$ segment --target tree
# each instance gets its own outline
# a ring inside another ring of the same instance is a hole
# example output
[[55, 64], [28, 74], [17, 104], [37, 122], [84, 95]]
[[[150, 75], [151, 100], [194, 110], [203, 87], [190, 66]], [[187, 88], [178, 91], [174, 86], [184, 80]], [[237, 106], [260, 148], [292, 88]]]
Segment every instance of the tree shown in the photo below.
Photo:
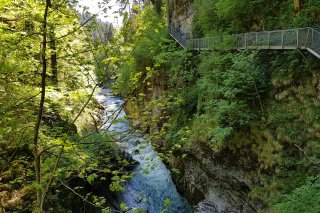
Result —
[[[0, 115], [0, 174], [11, 172], [13, 178], [6, 181], [17, 182], [16, 190], [27, 187], [31, 180], [35, 180], [32, 186], [36, 191], [37, 203], [35, 210], [42, 212], [45, 198], [44, 192], [52, 185], [56, 171], [48, 170], [46, 161], [56, 161], [55, 156], [64, 150], [56, 148], [62, 147], [57, 138], [61, 138], [66, 141], [74, 134], [74, 124], [85, 110], [92, 102], [92, 98], [97, 84], [88, 69], [90, 65], [92, 57], [90, 53], [92, 46], [91, 42], [85, 43], [86, 36], [71, 3], [66, 1], [54, 2], [47, 0], [43, 2], [27, 0], [19, 3], [0, 0], [0, 47], [6, 47], [0, 49]], [[63, 108], [65, 103], [71, 105], [75, 117]], [[30, 162], [31, 158], [34, 165], [34, 170], [20, 162]], [[57, 86], [58, 78], [62, 80], [56, 90], [48, 89], [52, 84]], [[78, 97], [78, 101], [69, 95], [79, 94], [79, 88], [84, 89]], [[65, 99], [55, 100], [54, 96], [62, 97], [66, 94]], [[23, 173], [12, 173], [21, 169]], [[52, 81], [47, 80], [52, 76]], [[90, 89], [94, 91], [85, 92]], [[32, 193], [29, 189], [28, 193]]]
[[[47, 22], [49, 6], [51, 6], [51, 2], [50, 0], [46, 0], [44, 13], [43, 17], [42, 34], [42, 46], [41, 61], [42, 65], [41, 82], [41, 97], [39, 105], [38, 114], [36, 124], [34, 128], [34, 136], [33, 140], [34, 144], [34, 162], [35, 170], [36, 182], [40, 187], [41, 185], [41, 150], [39, 142], [39, 132], [42, 118], [44, 109], [45, 96], [46, 92], [46, 87], [47, 65], [46, 55], [47, 45]], [[41, 189], [37, 189], [37, 204], [40, 211], [41, 212], [42, 212], [41, 205], [41, 200], [42, 194]]]
[[294, 0], [294, 7], [296, 12], [299, 12], [301, 9], [301, 5], [302, 7], [303, 0]]

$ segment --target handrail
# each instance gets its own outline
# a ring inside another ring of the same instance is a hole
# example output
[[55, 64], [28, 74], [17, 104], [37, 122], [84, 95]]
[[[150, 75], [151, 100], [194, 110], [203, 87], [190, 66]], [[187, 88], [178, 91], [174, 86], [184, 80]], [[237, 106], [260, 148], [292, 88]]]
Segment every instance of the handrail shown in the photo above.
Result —
[[169, 32], [172, 37], [184, 48], [186, 49], [187, 45], [187, 40], [179, 30], [178, 29], [180, 28], [176, 28], [172, 26], [169, 26]]
[[213, 37], [201, 38], [197, 38], [189, 39], [185, 38], [179, 29], [173, 26], [169, 26], [169, 31], [171, 36], [184, 48], [190, 50], [204, 50], [227, 49], [236, 49], [240, 50], [247, 49], [306, 49], [316, 56], [316, 57], [320, 58], [320, 29], [308, 27], [304, 28], [289, 29], [283, 30], [264, 31], [258, 32], [252, 32], [237, 34]]

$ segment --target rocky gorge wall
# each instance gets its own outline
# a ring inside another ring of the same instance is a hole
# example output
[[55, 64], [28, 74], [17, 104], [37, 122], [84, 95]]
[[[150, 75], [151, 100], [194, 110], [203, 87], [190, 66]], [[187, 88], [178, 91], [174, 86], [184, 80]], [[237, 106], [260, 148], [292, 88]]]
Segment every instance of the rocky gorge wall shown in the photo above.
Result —
[[220, 157], [215, 157], [210, 149], [204, 145], [202, 146], [195, 146], [191, 149], [186, 158], [182, 159], [177, 157], [172, 160], [171, 167], [179, 169], [180, 174], [172, 175], [175, 181], [178, 189], [194, 206], [194, 213], [218, 212], [247, 212], [245, 213], [257, 212], [256, 208], [259, 204], [250, 199], [248, 195], [251, 189], [250, 188], [253, 184], [247, 176], [247, 172], [234, 163]]
[[169, 20], [170, 24], [171, 24], [180, 30], [185, 36], [190, 38], [192, 37], [192, 33], [191, 29], [192, 23], [194, 16], [194, 12], [192, 8], [192, 2], [194, 1], [186, 0], [180, 1], [174, 0], [172, 3], [172, 10], [169, 15]]

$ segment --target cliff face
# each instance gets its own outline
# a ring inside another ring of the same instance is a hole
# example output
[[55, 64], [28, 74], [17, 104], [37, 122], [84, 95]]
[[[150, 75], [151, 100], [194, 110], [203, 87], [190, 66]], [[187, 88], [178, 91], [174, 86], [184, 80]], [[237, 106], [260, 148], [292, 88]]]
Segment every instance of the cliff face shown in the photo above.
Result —
[[181, 1], [177, 0], [174, 0], [172, 5], [173, 9], [170, 19], [172, 25], [180, 29], [183, 34], [187, 37], [192, 37], [191, 27], [194, 16], [194, 13], [192, 7], [192, 0], [185, 0]]
[[173, 176], [177, 186], [180, 191], [195, 207], [193, 211], [197, 213], [214, 212], [248, 212], [246, 213], [256, 212], [256, 207], [258, 204], [251, 200], [248, 196], [252, 184], [248, 177], [246, 172], [232, 163], [233, 162], [228, 162], [224, 159], [216, 159], [210, 149], [204, 146], [194, 146], [188, 154], [188, 157], [183, 159], [179, 158], [174, 158], [172, 162], [171, 166], [179, 169], [180, 173], [181, 174]]

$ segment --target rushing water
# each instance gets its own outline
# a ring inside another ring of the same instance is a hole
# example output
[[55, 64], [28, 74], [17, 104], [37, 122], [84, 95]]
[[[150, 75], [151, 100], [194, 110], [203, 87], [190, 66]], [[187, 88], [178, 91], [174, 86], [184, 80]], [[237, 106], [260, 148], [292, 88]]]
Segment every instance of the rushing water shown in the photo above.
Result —
[[[170, 203], [166, 212], [175, 213], [187, 213], [191, 212], [191, 207], [182, 196], [178, 193], [172, 180], [170, 172], [161, 160], [156, 151], [154, 151], [150, 143], [143, 142], [146, 138], [133, 133], [129, 133], [131, 137], [125, 137], [125, 141], [118, 144], [139, 163], [134, 170], [134, 176], [125, 184], [126, 192], [119, 194], [118, 198], [120, 203], [123, 202], [130, 209], [134, 207], [145, 210], [145, 212], [154, 213], [158, 213], [167, 208], [165, 204]], [[113, 95], [110, 89], [106, 88], [101, 91], [97, 98], [102, 103], [106, 109], [106, 115], [104, 116], [105, 126], [107, 127], [116, 134], [120, 137], [130, 132], [130, 123], [128, 120], [124, 119], [125, 113], [122, 111], [118, 111], [124, 101], [119, 97]], [[122, 118], [122, 121], [110, 125], [110, 117]]]

